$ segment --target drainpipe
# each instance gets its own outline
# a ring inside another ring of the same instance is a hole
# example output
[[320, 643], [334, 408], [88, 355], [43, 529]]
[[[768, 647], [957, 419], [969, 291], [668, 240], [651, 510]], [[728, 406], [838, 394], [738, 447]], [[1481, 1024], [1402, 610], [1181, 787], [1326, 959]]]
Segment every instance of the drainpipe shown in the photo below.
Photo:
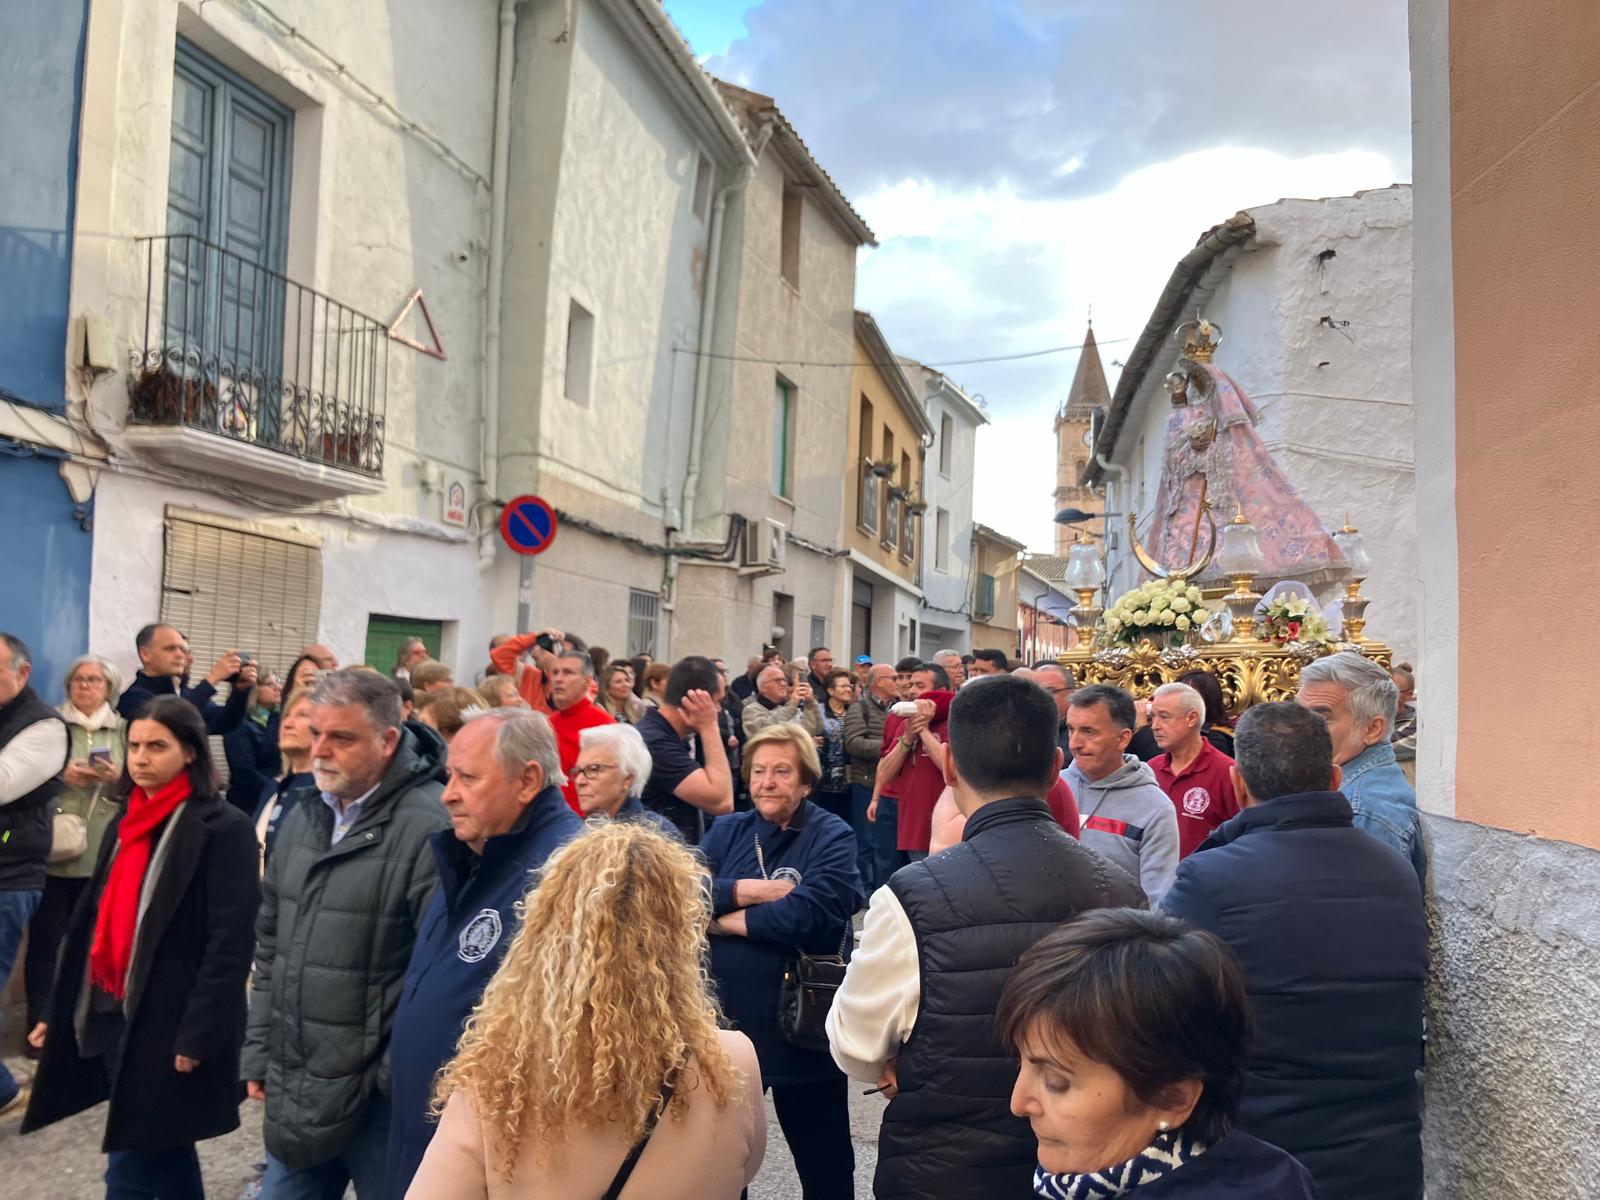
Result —
[[730, 196], [743, 190], [752, 180], [756, 164], [773, 132], [773, 123], [767, 122], [751, 147], [751, 162], [741, 169], [738, 178], [723, 187], [715, 198], [710, 225], [705, 292], [703, 296], [697, 357], [695, 370], [688, 466], [684, 486], [681, 518], [683, 537], [692, 539], [700, 474], [707, 390], [709, 383], [710, 361], [718, 303], [718, 281], [722, 244], [722, 232], [726, 203]]
[[[480, 443], [480, 473], [488, 501], [496, 499], [498, 487], [498, 425], [500, 402], [500, 347], [508, 164], [517, 0], [501, 0], [499, 8], [499, 31], [496, 76], [496, 96], [493, 128], [489, 257], [486, 296], [484, 397]], [[495, 535], [493, 522], [480, 532], [478, 560], [480, 570], [489, 570], [495, 558]]]

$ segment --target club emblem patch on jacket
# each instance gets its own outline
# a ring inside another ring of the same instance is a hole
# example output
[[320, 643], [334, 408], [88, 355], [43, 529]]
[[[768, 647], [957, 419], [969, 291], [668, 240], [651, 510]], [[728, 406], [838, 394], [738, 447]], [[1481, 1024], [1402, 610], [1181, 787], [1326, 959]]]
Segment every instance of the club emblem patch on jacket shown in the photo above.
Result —
[[468, 922], [459, 935], [458, 944], [458, 956], [463, 962], [474, 963], [481, 962], [497, 944], [503, 931], [501, 917], [497, 909], [485, 908]]
[[1187, 814], [1196, 815], [1203, 813], [1208, 809], [1211, 799], [1208, 792], [1205, 788], [1196, 786], [1186, 791], [1183, 800], [1183, 808]]

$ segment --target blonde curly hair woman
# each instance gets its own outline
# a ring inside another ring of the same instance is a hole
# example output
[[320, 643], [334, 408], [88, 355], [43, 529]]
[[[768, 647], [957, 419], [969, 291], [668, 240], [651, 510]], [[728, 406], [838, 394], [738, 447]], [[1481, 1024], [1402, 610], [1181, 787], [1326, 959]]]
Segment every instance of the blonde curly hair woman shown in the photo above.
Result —
[[[634, 822], [603, 822], [553, 855], [525, 905], [524, 923], [463, 1032], [457, 1056], [441, 1073], [434, 1096], [442, 1121], [407, 1196], [431, 1200], [542, 1195], [630, 1200], [733, 1200], [755, 1175], [764, 1155], [767, 1131], [755, 1048], [743, 1034], [720, 1029], [705, 970], [705, 932], [710, 921], [701, 868], [690, 849]], [[628, 1182], [614, 1189], [631, 1149], [644, 1147]]]

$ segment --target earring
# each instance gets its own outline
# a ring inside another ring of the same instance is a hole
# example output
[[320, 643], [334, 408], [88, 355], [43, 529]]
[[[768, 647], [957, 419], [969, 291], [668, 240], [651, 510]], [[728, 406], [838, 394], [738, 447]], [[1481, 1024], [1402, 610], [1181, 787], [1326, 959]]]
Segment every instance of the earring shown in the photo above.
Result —
[[1167, 1132], [1170, 1127], [1170, 1123], [1166, 1120], [1162, 1120], [1158, 1122], [1158, 1128], [1160, 1132]]

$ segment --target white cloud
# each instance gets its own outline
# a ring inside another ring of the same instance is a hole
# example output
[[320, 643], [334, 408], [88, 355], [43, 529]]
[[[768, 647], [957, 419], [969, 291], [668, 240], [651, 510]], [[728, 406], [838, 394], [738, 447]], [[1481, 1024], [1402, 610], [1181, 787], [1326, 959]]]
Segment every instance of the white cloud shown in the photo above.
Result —
[[[1174, 264], [1206, 229], [1238, 211], [1288, 196], [1336, 195], [1395, 182], [1396, 172], [1385, 156], [1364, 150], [1291, 159], [1264, 150], [1226, 147], [1196, 152], [1134, 172], [1105, 194], [1075, 199], [1028, 198], [1008, 183], [972, 190], [909, 179], [857, 199], [858, 205], [880, 236], [880, 247], [864, 257], [858, 275], [857, 304], [872, 311], [898, 350], [929, 362], [1018, 353], [1079, 342], [1091, 305], [1103, 359], [1114, 387], [1118, 360], [1137, 338]], [[980, 435], [976, 498], [978, 519], [1044, 550], [1054, 544], [1050, 519], [1055, 460], [1051, 418], [1069, 386], [1077, 355], [1071, 352], [1032, 360], [948, 367], [949, 374], [986, 399], [994, 424]]]

